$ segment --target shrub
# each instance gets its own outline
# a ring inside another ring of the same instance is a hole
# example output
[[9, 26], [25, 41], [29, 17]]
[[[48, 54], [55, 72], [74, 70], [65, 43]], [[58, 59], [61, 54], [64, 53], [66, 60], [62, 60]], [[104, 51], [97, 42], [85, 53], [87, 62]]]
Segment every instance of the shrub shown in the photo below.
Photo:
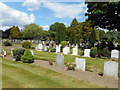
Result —
[[29, 49], [27, 49], [24, 54], [25, 55], [22, 55], [21, 59], [23, 62], [24, 63], [33, 63], [34, 62], [34, 58]]
[[103, 55], [101, 56], [108, 57], [109, 59], [110, 55], [110, 51], [106, 48], [104, 48], [101, 53]]
[[95, 56], [98, 52], [97, 51], [97, 47], [92, 47], [90, 52], [90, 56], [92, 57], [96, 57]]
[[31, 48], [32, 43], [28, 41], [26, 41], [22, 43], [22, 47], [27, 49]]
[[56, 49], [55, 48], [51, 48], [50, 51], [52, 52], [56, 52]]
[[12, 43], [7, 40], [6, 41], [5, 40], [3, 44], [5, 45], [3, 46], [12, 46]]
[[81, 56], [85, 55], [84, 54], [84, 51], [82, 50], [78, 50], [78, 54]]
[[24, 48], [15, 48], [13, 51], [13, 57], [14, 57], [16, 61], [20, 61], [21, 60], [21, 56], [24, 54], [25, 50]]
[[59, 44], [61, 44], [63, 48], [67, 45], [68, 45], [67, 41], [63, 41]]
[[31, 49], [35, 49], [35, 47], [31, 47]]
[[106, 44], [105, 41], [101, 41], [99, 48], [100, 49], [104, 50], [102, 49], [106, 48]]
[[114, 49], [114, 45], [113, 42], [109, 41], [107, 45], [109, 50], [110, 51]]

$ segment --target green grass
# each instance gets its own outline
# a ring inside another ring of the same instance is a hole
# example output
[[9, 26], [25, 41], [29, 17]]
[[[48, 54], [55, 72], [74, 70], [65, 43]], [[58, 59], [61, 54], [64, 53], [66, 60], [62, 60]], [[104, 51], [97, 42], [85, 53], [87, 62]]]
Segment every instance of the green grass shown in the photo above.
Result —
[[3, 80], [2, 84], [3, 88], [102, 88], [101, 86], [97, 85], [94, 84], [86, 81], [81, 80], [68, 76], [58, 73], [54, 71], [43, 68], [42, 67], [30, 64], [23, 63], [19, 62], [15, 62], [7, 60], [6, 61], [3, 57], [2, 64], [2, 80]]

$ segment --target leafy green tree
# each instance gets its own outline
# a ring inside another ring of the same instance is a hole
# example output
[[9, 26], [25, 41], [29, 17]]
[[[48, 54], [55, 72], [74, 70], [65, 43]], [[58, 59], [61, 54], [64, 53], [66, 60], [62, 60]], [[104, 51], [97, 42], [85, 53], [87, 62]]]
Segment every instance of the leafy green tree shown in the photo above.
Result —
[[26, 25], [24, 26], [22, 34], [23, 34], [23, 38], [28, 39], [41, 39], [43, 36], [44, 31], [43, 31], [42, 27], [39, 27], [39, 25], [33, 24], [28, 24], [30, 25]]
[[56, 25], [55, 30], [56, 28], [55, 39], [56, 44], [60, 44], [61, 41], [65, 41], [66, 39], [66, 33], [65, 32], [66, 28], [64, 24], [62, 23], [58, 23], [60, 24]]
[[92, 26], [91, 21], [86, 20], [86, 21], [81, 23], [82, 27], [82, 34], [81, 32], [82, 36], [82, 37], [85, 42], [89, 40], [92, 29], [93, 31], [93, 26], [92, 28], [91, 24]]
[[103, 38], [105, 37], [105, 31], [100, 29], [98, 30], [99, 32], [99, 37], [100, 41], [104, 39]]
[[69, 31], [69, 40], [71, 44], [76, 44], [77, 42], [77, 38], [76, 33], [77, 29], [76, 31], [77, 27], [76, 27], [78, 24], [78, 22], [76, 18], [74, 18], [70, 26]]
[[110, 41], [119, 41], [120, 43], [120, 32], [118, 31], [112, 30], [114, 31], [108, 31], [105, 35], [106, 38]]
[[9, 38], [12, 39], [19, 39], [20, 37], [20, 31], [17, 25], [15, 28], [14, 24], [12, 28], [11, 27]]
[[99, 27], [110, 30], [117, 29], [119, 32], [120, 30], [120, 24], [119, 26], [120, 20], [120, 13], [119, 9], [120, 5], [120, 1], [118, 2], [86, 2], [87, 6], [88, 9], [86, 14], [84, 15], [88, 16], [88, 20], [91, 21], [92, 21], [92, 26], [95, 27]]
[[90, 43], [91, 41], [92, 47], [93, 47], [96, 40], [96, 34], [94, 28], [91, 32], [90, 39]]

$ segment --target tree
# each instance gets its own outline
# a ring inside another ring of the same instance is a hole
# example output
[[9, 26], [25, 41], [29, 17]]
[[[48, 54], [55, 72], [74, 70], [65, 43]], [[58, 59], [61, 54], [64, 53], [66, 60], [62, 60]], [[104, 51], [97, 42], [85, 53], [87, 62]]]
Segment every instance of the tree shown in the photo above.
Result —
[[99, 39], [100, 41], [104, 39], [103, 38], [105, 37], [105, 31], [100, 29], [98, 29], [99, 33]]
[[114, 31], [108, 31], [105, 35], [105, 36], [108, 40], [109, 41], [119, 41], [120, 43], [120, 32], [118, 31], [112, 30]]
[[61, 41], [65, 41], [66, 39], [66, 33], [65, 32], [66, 28], [64, 24], [62, 23], [58, 23], [58, 25], [56, 25], [55, 29], [56, 31], [55, 36], [55, 40], [56, 44], [60, 44]]
[[82, 27], [82, 34], [81, 32], [82, 36], [82, 37], [85, 42], [89, 40], [92, 29], [93, 31], [93, 26], [92, 28], [91, 24], [92, 26], [91, 21], [86, 20], [86, 21], [81, 23]]
[[28, 39], [41, 39], [43, 36], [44, 31], [43, 31], [42, 27], [39, 27], [39, 25], [33, 24], [28, 24], [30, 25], [26, 25], [24, 26], [22, 34], [23, 34], [23, 38]]
[[120, 2], [86, 2], [87, 6], [88, 9], [86, 14], [84, 15], [88, 16], [88, 20], [91, 21], [92, 21], [92, 26], [95, 27], [99, 27], [110, 30], [117, 29], [119, 32], [120, 30], [120, 24], [119, 26], [120, 20], [120, 13], [119, 9], [120, 5]]
[[90, 39], [90, 43], [91, 41], [92, 47], [93, 47], [96, 40], [96, 34], [94, 28], [91, 32]]
[[14, 24], [10, 31], [10, 35], [9, 38], [12, 39], [20, 39], [20, 31], [17, 25], [15, 28]]
[[69, 31], [69, 40], [71, 44], [76, 44], [77, 43], [77, 39], [76, 32], [77, 31], [76, 28], [78, 27], [76, 27], [78, 24], [78, 22], [76, 18], [74, 18], [70, 26]]

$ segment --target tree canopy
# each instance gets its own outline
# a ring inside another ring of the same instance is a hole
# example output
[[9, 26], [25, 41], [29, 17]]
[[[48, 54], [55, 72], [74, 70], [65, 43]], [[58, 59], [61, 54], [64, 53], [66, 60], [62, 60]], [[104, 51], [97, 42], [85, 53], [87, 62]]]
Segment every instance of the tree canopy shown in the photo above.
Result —
[[120, 7], [120, 1], [118, 2], [86, 2], [87, 6], [88, 9], [86, 14], [84, 15], [88, 16], [88, 20], [91, 21], [92, 21], [92, 26], [95, 27], [99, 27], [110, 30], [117, 29], [119, 32], [120, 30], [120, 24], [119, 26], [120, 22], [120, 9], [119, 11]]

